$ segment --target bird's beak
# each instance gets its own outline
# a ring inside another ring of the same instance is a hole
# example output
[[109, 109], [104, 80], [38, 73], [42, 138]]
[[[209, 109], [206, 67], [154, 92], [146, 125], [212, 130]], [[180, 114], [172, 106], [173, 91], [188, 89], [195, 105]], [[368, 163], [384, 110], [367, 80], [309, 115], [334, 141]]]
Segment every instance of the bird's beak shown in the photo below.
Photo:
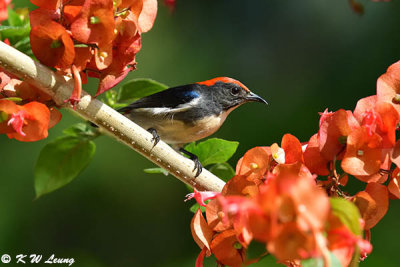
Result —
[[256, 94], [255, 94], [251, 92], [244, 98], [249, 102], [258, 102], [262, 103], [267, 104], [269, 103], [261, 97]]

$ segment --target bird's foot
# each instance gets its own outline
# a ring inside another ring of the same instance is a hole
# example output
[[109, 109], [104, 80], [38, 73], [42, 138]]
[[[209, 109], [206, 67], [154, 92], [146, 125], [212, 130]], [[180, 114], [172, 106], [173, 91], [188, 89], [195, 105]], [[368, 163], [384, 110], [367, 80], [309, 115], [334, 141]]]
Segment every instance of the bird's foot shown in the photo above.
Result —
[[152, 128], [149, 128], [147, 131], [151, 133], [153, 137], [152, 139], [153, 143], [153, 148], [155, 147], [160, 140], [160, 137], [157, 132], [156, 129]]
[[182, 148], [180, 148], [179, 151], [190, 157], [189, 158], [194, 162], [194, 167], [193, 172], [196, 172], [195, 177], [195, 178], [199, 176], [202, 171], [203, 167], [202, 167], [201, 163], [196, 155]]

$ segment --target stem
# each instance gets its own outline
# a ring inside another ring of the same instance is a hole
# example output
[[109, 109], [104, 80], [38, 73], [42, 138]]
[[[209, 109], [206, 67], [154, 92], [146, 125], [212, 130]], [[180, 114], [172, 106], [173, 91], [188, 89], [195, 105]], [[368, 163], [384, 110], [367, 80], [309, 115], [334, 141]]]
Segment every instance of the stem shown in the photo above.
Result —
[[64, 102], [71, 96], [74, 84], [73, 79], [55, 73], [45, 66], [35, 61], [28, 56], [0, 41], [0, 66], [4, 69], [51, 95], [56, 104], [78, 114], [86, 120], [88, 120], [98, 125], [107, 133], [116, 140], [121, 142], [138, 152], [153, 162], [164, 169], [183, 182], [195, 188], [200, 191], [211, 191], [220, 192], [225, 183], [217, 177], [205, 169], [202, 172], [198, 177], [194, 178], [194, 173], [192, 172], [194, 165], [193, 161], [182, 156], [161, 140], [153, 149], [152, 135], [144, 129], [102, 102], [91, 96], [84, 91], [82, 93], [82, 97], [75, 110], [70, 104]]

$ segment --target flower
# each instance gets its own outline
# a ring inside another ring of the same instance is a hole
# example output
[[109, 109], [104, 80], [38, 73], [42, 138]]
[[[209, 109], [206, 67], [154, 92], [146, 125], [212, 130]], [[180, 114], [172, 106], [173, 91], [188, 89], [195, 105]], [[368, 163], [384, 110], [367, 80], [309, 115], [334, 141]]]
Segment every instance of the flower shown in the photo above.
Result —
[[50, 111], [44, 104], [34, 101], [33, 101], [22, 106], [18, 105], [11, 101], [6, 99], [0, 99], [0, 112], [7, 114], [7, 119], [0, 123], [0, 133], [6, 133], [9, 138], [14, 138], [20, 141], [27, 142], [37, 141], [46, 138], [48, 135], [48, 130], [50, 123]]

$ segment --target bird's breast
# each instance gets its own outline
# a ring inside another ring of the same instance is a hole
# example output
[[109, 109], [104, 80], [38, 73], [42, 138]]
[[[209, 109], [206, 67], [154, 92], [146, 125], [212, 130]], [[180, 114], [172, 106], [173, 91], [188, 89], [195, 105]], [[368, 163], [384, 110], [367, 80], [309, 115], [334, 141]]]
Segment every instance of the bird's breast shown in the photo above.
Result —
[[199, 140], [208, 136], [214, 133], [218, 130], [225, 120], [226, 116], [211, 115], [211, 116], [204, 117], [194, 122], [186, 123], [182, 121], [176, 120], [164, 121], [155, 126], [162, 140], [168, 143], [173, 144], [189, 143], [195, 141]]

